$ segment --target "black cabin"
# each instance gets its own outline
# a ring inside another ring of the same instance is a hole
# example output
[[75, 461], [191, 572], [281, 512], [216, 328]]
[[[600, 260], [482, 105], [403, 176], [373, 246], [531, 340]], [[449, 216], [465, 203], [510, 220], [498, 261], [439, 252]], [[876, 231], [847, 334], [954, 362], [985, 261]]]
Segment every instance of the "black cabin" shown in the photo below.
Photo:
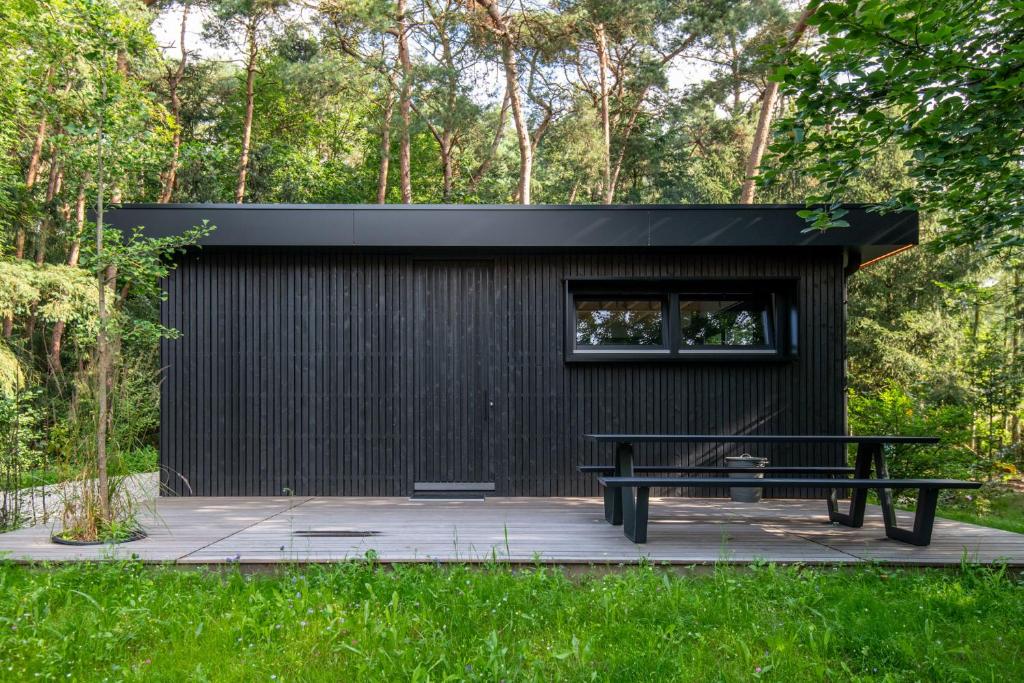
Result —
[[[181, 339], [164, 341], [160, 457], [172, 492], [188, 495], [277, 495], [408, 496], [418, 484], [466, 484], [506, 496], [570, 496], [598, 494], [594, 478], [577, 474], [576, 464], [610, 461], [610, 456], [580, 438], [585, 432], [625, 432], [795, 434], [845, 432], [845, 280], [861, 266], [918, 242], [918, 218], [915, 212], [881, 215], [850, 206], [849, 228], [809, 233], [795, 206], [529, 206], [164, 205], [125, 205], [111, 212], [110, 223], [122, 229], [143, 225], [150, 236], [168, 235], [208, 220], [218, 229], [185, 256], [167, 282], [162, 322], [181, 331]], [[747, 448], [779, 465], [840, 464], [843, 452], [788, 448]], [[712, 446], [664, 447], [646, 461], [658, 464], [708, 464], [732, 453]], [[800, 495], [804, 491], [776, 490], [774, 495]]]

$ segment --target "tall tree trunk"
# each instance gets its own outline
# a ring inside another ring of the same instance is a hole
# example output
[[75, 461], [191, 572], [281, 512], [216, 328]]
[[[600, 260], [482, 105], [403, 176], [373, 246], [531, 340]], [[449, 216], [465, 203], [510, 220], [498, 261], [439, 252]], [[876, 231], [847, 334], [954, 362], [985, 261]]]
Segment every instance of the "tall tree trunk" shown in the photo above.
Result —
[[382, 127], [381, 132], [380, 158], [377, 187], [377, 204], [384, 204], [386, 200], [391, 149], [390, 135], [394, 104], [394, 100], [390, 89], [385, 97]]
[[605, 203], [610, 204], [613, 202], [619, 179], [628, 147], [628, 143], [640, 114], [643, 100], [646, 95], [648, 88], [645, 87], [641, 93], [640, 100], [636, 106], [632, 110], [623, 134], [616, 159], [611, 171], [610, 180], [606, 190]]
[[454, 173], [453, 150], [457, 134], [452, 129], [452, 113], [458, 110], [458, 72], [446, 24], [435, 16], [432, 11], [442, 51], [442, 62], [447, 73], [445, 80], [446, 87], [445, 102], [447, 114], [443, 118], [443, 125], [440, 132], [424, 117], [439, 146], [439, 152], [442, 169], [442, 200], [446, 203], [450, 202], [453, 188]]
[[242, 204], [246, 190], [246, 184], [250, 161], [250, 149], [254, 108], [254, 87], [258, 50], [255, 20], [251, 20], [247, 27], [247, 43], [248, 49], [246, 67], [246, 104], [243, 125], [241, 150], [239, 163], [238, 178], [235, 194], [235, 203]]
[[[97, 271], [99, 331], [97, 337], [97, 366], [96, 370], [97, 422], [97, 472], [98, 492], [103, 520], [107, 522], [111, 520], [107, 466], [107, 456], [108, 398], [107, 394], [110, 359], [108, 338], [109, 314], [106, 307], [107, 269], [103, 268], [104, 187], [103, 150], [103, 113], [101, 109], [97, 131], [97, 146], [98, 150], [97, 171], [96, 253], [98, 265]], [[102, 81], [102, 98], [106, 100], [106, 82]]]
[[[1021, 278], [1021, 268], [1024, 264], [1024, 259], [1020, 259], [1012, 270], [1013, 274], [1012, 284], [1013, 292], [1010, 325], [1011, 345], [1008, 363], [1012, 368], [1018, 361], [1020, 350], [1020, 338], [1024, 322], [1024, 285]], [[1019, 453], [1024, 448], [1024, 444], [1021, 443], [1022, 435], [1020, 416], [1016, 407], [1011, 409], [1008, 425], [1011, 442]]]
[[[76, 199], [75, 212], [75, 230], [68, 256], [67, 265], [73, 267], [78, 265], [80, 253], [81, 238], [84, 231], [86, 212], [86, 177], [80, 185]], [[48, 353], [48, 362], [51, 373], [56, 376], [62, 372], [61, 356], [63, 336], [66, 326], [63, 321], [57, 321], [52, 330]]]
[[[43, 145], [46, 137], [48, 122], [47, 113], [44, 111], [37, 126], [26, 174], [26, 189], [31, 191], [36, 181], [41, 160]], [[15, 258], [19, 259], [24, 257], [26, 234], [24, 226], [20, 224], [15, 236]], [[47, 85], [47, 94], [52, 93], [54, 85], [50, 82], [55, 70], [51, 65], [47, 70], [45, 78]], [[10, 324], [6, 318], [4, 324], [4, 337], [10, 336]]]
[[[48, 122], [44, 112], [37, 127], [26, 175], [26, 189], [31, 190], [37, 179], [41, 159], [42, 149], [46, 134]], [[15, 237], [15, 258], [20, 259], [24, 257], [26, 242], [26, 232], [24, 224], [19, 224]], [[4, 316], [2, 330], [3, 337], [8, 338], [13, 334], [13, 316]], [[48, 72], [48, 77], [52, 72], [52, 67]]]
[[191, 3], [187, 0], [183, 4], [179, 38], [180, 58], [179, 63], [175, 71], [168, 80], [171, 114], [175, 122], [175, 130], [172, 142], [172, 153], [168, 168], [164, 176], [164, 181], [158, 203], [167, 203], [171, 201], [175, 187], [182, 139], [180, 118], [181, 102], [178, 90], [186, 69], [187, 53], [185, 45], [187, 20]]
[[[62, 181], [63, 175], [58, 162], [56, 147], [51, 152], [49, 164], [49, 176], [45, 200], [45, 214], [39, 222], [39, 228], [35, 246], [34, 262], [37, 267], [43, 266], [45, 262], [48, 235], [52, 228], [52, 216], [54, 199], [59, 192]], [[32, 305], [25, 326], [25, 339], [31, 344], [35, 334], [37, 322], [37, 305]]]
[[742, 86], [740, 75], [740, 56], [737, 44], [737, 39], [735, 33], [730, 33], [729, 39], [730, 45], [730, 59], [729, 66], [731, 75], [732, 103], [732, 117], [735, 118], [739, 115], [741, 106]]
[[41, 159], [42, 149], [46, 134], [48, 122], [46, 115], [43, 115], [38, 125], [29, 161], [26, 177], [26, 187], [30, 189], [33, 187], [37, 178]]
[[[631, 135], [634, 130], [645, 101], [646, 96], [653, 84], [648, 82], [640, 91], [635, 102], [622, 135], [615, 161], [612, 167], [610, 184], [606, 189], [606, 203], [611, 203], [614, 198]], [[698, 36], [694, 33], [683, 40], [670, 52], [661, 56], [659, 63], [663, 66], [667, 64], [697, 41]]]
[[[43, 143], [46, 135], [47, 123], [46, 115], [44, 113], [38, 125], [26, 175], [26, 188], [30, 190], [35, 183], [38, 173]], [[20, 259], [24, 257], [26, 242], [26, 231], [24, 225], [19, 224], [15, 237], [15, 258]], [[6, 338], [12, 337], [13, 329], [13, 316], [4, 316], [2, 334]]]
[[520, 158], [520, 168], [517, 195], [520, 203], [526, 205], [531, 204], [531, 186], [533, 159], [533, 149], [519, 91], [518, 72], [514, 47], [514, 39], [495, 0], [476, 0], [485, 9], [499, 38], [503, 63], [506, 79], [506, 87], [515, 124]]
[[443, 180], [442, 191], [442, 200], [446, 203], [450, 202], [453, 186], [453, 179], [454, 173], [452, 157], [452, 137], [450, 131], [445, 131], [442, 135], [442, 140], [439, 146], [442, 165]]
[[45, 262], [47, 243], [49, 233], [52, 229], [52, 207], [55, 197], [59, 194], [63, 178], [63, 172], [58, 161], [56, 147], [51, 151], [49, 174], [45, 202], [46, 206], [45, 213], [39, 224], [39, 233], [36, 240], [34, 261], [37, 266], [42, 266]]
[[[754, 200], [756, 180], [764, 153], [767, 146], [778, 90], [778, 83], [770, 80], [763, 95], [757, 124], [752, 144], [745, 168], [745, 179], [742, 184], [741, 191], [740, 204], [752, 204]], [[816, 9], [816, 4], [812, 3], [805, 8], [791, 30], [789, 38], [780, 55], [783, 56], [795, 47], [806, 30], [808, 20], [814, 13]]]
[[[58, 161], [56, 147], [51, 152], [49, 164], [49, 176], [45, 201], [45, 213], [39, 224], [39, 228], [35, 247], [34, 262], [37, 267], [43, 266], [45, 262], [48, 235], [52, 228], [53, 219], [52, 214], [54, 209], [52, 205], [56, 196], [60, 190], [63, 174]], [[31, 343], [35, 333], [37, 321], [37, 306], [33, 305], [27, 320], [25, 330], [25, 338]]]
[[[38, 124], [26, 174], [26, 189], [31, 190], [37, 179], [43, 145], [46, 135], [48, 122], [45, 113]], [[23, 258], [25, 250], [26, 232], [23, 226], [19, 226], [15, 239], [15, 258]]]
[[509, 97], [506, 89], [499, 115], [493, 139], [487, 154], [480, 163], [476, 170], [472, 173], [468, 182], [468, 189], [470, 192], [474, 191], [492, 164], [504, 135], [505, 127], [509, 105]]
[[517, 69], [510, 38], [503, 44], [502, 52], [505, 69], [511, 107], [516, 130], [520, 159], [520, 166], [518, 190], [520, 204], [527, 205], [531, 204], [531, 190], [533, 155], [533, 149], [529, 134], [528, 127], [523, 110], [517, 84], [518, 78]]
[[412, 203], [411, 174], [411, 150], [410, 131], [411, 109], [412, 67], [408, 44], [406, 9], [406, 0], [397, 0], [397, 33], [398, 53], [402, 74], [399, 101], [399, 112], [402, 125], [399, 156], [400, 168], [400, 187], [402, 203], [407, 204]]
[[[599, 81], [600, 110], [603, 138], [603, 159], [604, 163], [603, 178], [605, 191], [604, 204], [611, 204], [614, 197], [614, 191], [611, 180], [610, 120], [608, 87], [607, 80], [608, 61], [606, 31], [602, 22], [595, 26], [594, 30], [598, 61]], [[573, 194], [575, 195], [575, 186]]]

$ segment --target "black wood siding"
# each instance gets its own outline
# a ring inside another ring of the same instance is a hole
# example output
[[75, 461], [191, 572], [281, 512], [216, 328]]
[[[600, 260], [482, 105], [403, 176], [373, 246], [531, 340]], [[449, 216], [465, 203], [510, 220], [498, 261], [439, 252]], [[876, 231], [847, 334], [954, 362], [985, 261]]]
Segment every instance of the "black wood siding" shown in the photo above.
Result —
[[[414, 481], [495, 481], [497, 495], [569, 496], [598, 494], [593, 478], [576, 474], [575, 465], [611, 461], [611, 450], [582, 441], [584, 432], [793, 433], [842, 433], [845, 427], [844, 372], [844, 281], [841, 251], [830, 249], [569, 254], [550, 253], [473, 256], [353, 253], [340, 250], [256, 250], [208, 248], [185, 257], [167, 282], [169, 297], [162, 310], [163, 322], [181, 331], [181, 338], [163, 342], [161, 457], [171, 491], [199, 495], [409, 495]], [[798, 277], [799, 358], [785, 363], [569, 364], [564, 363], [565, 279], [579, 277]], [[640, 446], [641, 463], [705, 464], [742, 451], [769, 456], [774, 464], [839, 464], [841, 451], [819, 446], [765, 447], [661, 446]], [[777, 496], [809, 491], [774, 491]]]

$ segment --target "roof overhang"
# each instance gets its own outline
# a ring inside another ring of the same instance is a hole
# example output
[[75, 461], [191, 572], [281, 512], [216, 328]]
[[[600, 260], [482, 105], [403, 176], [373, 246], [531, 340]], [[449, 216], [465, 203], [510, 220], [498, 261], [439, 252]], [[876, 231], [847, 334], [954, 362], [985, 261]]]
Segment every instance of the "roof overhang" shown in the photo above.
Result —
[[838, 247], [849, 249], [859, 264], [871, 261], [918, 243], [919, 220], [916, 212], [877, 214], [860, 205], [847, 205], [849, 227], [809, 232], [805, 221], [796, 214], [803, 205], [673, 205], [617, 206], [428, 205], [202, 204], [126, 204], [108, 211], [107, 223], [123, 230], [145, 226], [145, 234], [156, 237], [177, 234], [206, 220], [218, 228], [201, 242], [208, 246], [263, 247], [446, 248], [507, 249], [648, 249], [690, 247], [737, 248], [778, 247]]

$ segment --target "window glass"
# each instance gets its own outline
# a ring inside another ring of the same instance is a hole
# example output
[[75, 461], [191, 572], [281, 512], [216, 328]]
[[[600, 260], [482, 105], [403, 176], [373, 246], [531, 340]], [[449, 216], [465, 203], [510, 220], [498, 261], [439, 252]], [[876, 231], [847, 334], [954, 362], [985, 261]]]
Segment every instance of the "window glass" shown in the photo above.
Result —
[[596, 299], [576, 299], [576, 345], [581, 346], [663, 346], [663, 302], [659, 299], [628, 299], [612, 300]]
[[736, 346], [745, 347], [768, 345], [767, 319], [768, 315], [766, 302], [736, 299], [730, 300], [688, 299], [682, 294], [679, 302], [680, 324], [680, 346]]

